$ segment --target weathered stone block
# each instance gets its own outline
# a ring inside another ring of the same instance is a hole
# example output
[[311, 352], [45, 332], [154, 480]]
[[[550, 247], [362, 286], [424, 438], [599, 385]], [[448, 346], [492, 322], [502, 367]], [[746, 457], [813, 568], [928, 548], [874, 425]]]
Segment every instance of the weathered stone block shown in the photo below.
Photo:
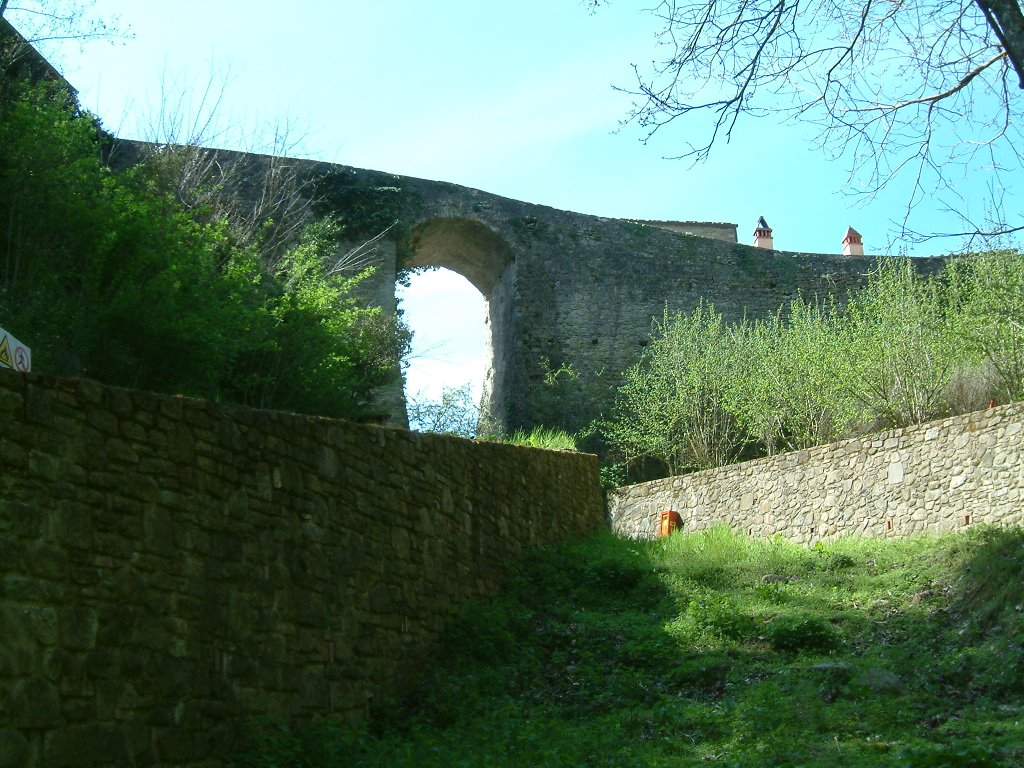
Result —
[[[0, 638], [0, 678], [13, 678], [25, 675], [31, 674], [38, 658], [36, 649], [31, 642], [26, 640], [21, 633], [12, 629]], [[0, 610], [0, 621], [4, 618]], [[2, 704], [2, 697], [0, 697], [0, 704]]]
[[55, 481], [59, 475], [60, 463], [54, 457], [40, 451], [32, 450], [29, 454], [29, 471], [41, 479], [47, 481]]
[[129, 683], [122, 680], [104, 680], [98, 682], [95, 687], [96, 707], [96, 716], [101, 720], [123, 720], [136, 708], [138, 696], [134, 687]]
[[0, 729], [0, 768], [27, 768], [31, 757], [31, 748], [28, 739], [20, 732], [12, 728]]
[[60, 583], [52, 582], [15, 574], [7, 574], [0, 583], [0, 596], [11, 602], [26, 603], [54, 603], [59, 601], [64, 593], [64, 587]]
[[23, 556], [23, 566], [27, 573], [44, 579], [55, 580], [61, 580], [66, 576], [68, 568], [68, 559], [62, 550], [48, 544], [40, 543], [27, 549]]
[[105, 723], [96, 723], [85, 725], [75, 725], [52, 731], [45, 735], [43, 747], [43, 762], [49, 768], [129, 768], [133, 762], [124, 734], [117, 725]]
[[18, 681], [12, 688], [7, 709], [10, 714], [12, 723], [15, 727], [33, 729], [49, 728], [60, 722], [60, 695], [56, 686], [40, 677]]
[[3, 466], [12, 468], [17, 467], [24, 467], [28, 461], [28, 452], [22, 447], [6, 440], [0, 441], [0, 462]]
[[112, 677], [116, 674], [118, 665], [116, 653], [106, 648], [95, 648], [85, 656], [83, 669], [86, 675], [92, 679], [103, 679]]
[[73, 605], [61, 608], [59, 612], [60, 643], [67, 648], [79, 650], [89, 650], [95, 646], [98, 630], [98, 618], [95, 610], [82, 606]]

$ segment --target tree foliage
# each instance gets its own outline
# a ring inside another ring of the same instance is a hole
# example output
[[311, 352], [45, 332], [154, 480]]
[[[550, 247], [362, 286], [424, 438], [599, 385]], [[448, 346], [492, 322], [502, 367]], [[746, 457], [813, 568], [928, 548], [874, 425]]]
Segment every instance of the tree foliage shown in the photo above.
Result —
[[618, 392], [614, 414], [600, 428], [619, 461], [632, 468], [634, 478], [649, 474], [652, 460], [669, 474], [715, 466], [736, 459], [804, 448], [888, 427], [902, 427], [1021, 398], [1024, 389], [1024, 255], [1008, 250], [953, 258], [939, 275], [921, 274], [909, 260], [882, 260], [864, 287], [840, 306], [833, 301], [811, 303], [799, 297], [771, 319], [725, 324], [713, 308], [700, 306], [690, 314], [666, 315], [654, 328], [654, 338]]
[[[315, 219], [314, 179], [300, 171], [301, 162], [293, 159], [298, 144], [288, 123], [278, 123], [268, 130], [249, 131], [222, 116], [222, 103], [229, 84], [225, 77], [213, 72], [200, 87], [178, 86], [164, 72], [157, 90], [158, 101], [141, 109], [145, 144], [117, 142], [111, 153], [113, 163], [124, 162], [118, 154], [140, 155], [152, 184], [173, 195], [180, 205], [198, 219], [226, 221], [233, 239], [242, 246], [258, 248], [262, 262], [272, 268], [301, 236], [302, 230]], [[348, 237], [354, 237], [351, 213], [345, 230]], [[214, 148], [226, 145], [246, 148], [240, 152]]]
[[441, 434], [451, 434], [468, 438], [476, 437], [480, 418], [480, 409], [473, 396], [471, 382], [455, 388], [445, 386], [438, 401], [429, 400], [421, 394], [408, 400], [407, 407], [410, 428], [419, 431]]
[[841, 396], [843, 377], [841, 362], [846, 341], [842, 326], [837, 320], [834, 306], [809, 303], [801, 297], [789, 303], [786, 314], [780, 309], [776, 316], [765, 321], [741, 324], [736, 332], [741, 340], [741, 352], [736, 357], [738, 367], [729, 373], [733, 378], [727, 392], [727, 408], [735, 414], [747, 437], [765, 453], [771, 455], [781, 450], [796, 450], [836, 439], [847, 433], [860, 414], [850, 399]]
[[351, 276], [330, 272], [330, 255], [334, 253], [342, 227], [330, 218], [307, 225], [297, 242], [268, 269], [255, 250], [243, 251], [227, 265], [232, 277], [252, 287], [239, 297], [246, 301], [247, 340], [233, 358], [224, 390], [235, 400], [258, 407], [272, 407], [331, 415], [357, 417], [370, 412], [373, 390], [387, 379], [397, 377], [397, 361], [407, 353], [408, 332], [378, 307], [366, 307], [353, 292], [371, 270]]
[[958, 265], [956, 286], [964, 317], [963, 332], [964, 340], [975, 353], [981, 356], [992, 375], [993, 396], [1001, 402], [1024, 400], [1024, 267], [1020, 253], [1001, 250], [973, 255]]
[[955, 409], [948, 399], [955, 375], [973, 365], [960, 331], [960, 315], [950, 303], [947, 287], [940, 277], [923, 277], [917, 274], [909, 261], [881, 262], [865, 290], [855, 295], [847, 307], [846, 317], [849, 336], [843, 368], [850, 393], [862, 404], [878, 426], [905, 426], [947, 416]]
[[711, 307], [699, 306], [691, 315], [665, 315], [656, 327], [653, 340], [645, 350], [641, 362], [626, 372], [626, 382], [620, 390], [614, 418], [605, 426], [606, 439], [621, 450], [627, 462], [640, 458], [652, 458], [662, 463], [671, 475], [689, 469], [704, 469], [727, 463], [736, 456], [740, 435], [737, 419], [726, 407], [728, 381], [739, 367], [737, 336]]
[[5, 325], [31, 345], [37, 370], [89, 376], [105, 382], [351, 418], [369, 418], [373, 388], [398, 376], [398, 360], [405, 354], [409, 335], [393, 320], [357, 301], [353, 290], [365, 274], [329, 273], [340, 230], [339, 222], [323, 220], [306, 224], [300, 237], [270, 263], [261, 258], [260, 238], [241, 239], [229, 215], [202, 205], [185, 207], [160, 170], [142, 165], [121, 173], [111, 172], [101, 161], [102, 134], [92, 117], [79, 113], [72, 98], [55, 82], [17, 82], [0, 105], [0, 313]]

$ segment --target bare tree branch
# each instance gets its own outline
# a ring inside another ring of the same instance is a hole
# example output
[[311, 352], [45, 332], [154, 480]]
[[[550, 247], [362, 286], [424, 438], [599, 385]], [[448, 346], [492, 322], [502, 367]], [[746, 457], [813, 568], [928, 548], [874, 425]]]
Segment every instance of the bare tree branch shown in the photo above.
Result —
[[326, 273], [328, 277], [345, 273], [356, 274], [376, 263], [379, 250], [378, 245], [399, 222], [396, 221], [376, 235], [339, 256], [329, 267]]
[[[296, 141], [288, 124], [276, 124], [268, 135], [246, 135], [223, 112], [223, 102], [231, 79], [228, 73], [212, 71], [201, 89], [177, 86], [166, 72], [161, 77], [158, 102], [144, 109], [145, 159], [160, 188], [170, 191], [184, 208], [228, 222], [233, 237], [241, 244], [256, 247], [266, 267], [271, 271], [314, 218], [312, 210], [313, 194], [311, 181], [299, 172], [299, 164], [288, 157], [295, 154]], [[240, 153], [213, 148], [222, 143], [244, 146], [249, 158]]]
[[898, 104], [884, 105], [877, 105], [850, 110], [856, 112], [887, 111], [893, 111], [901, 109], [917, 104], [934, 104], [953, 95], [967, 87], [973, 79], [979, 75], [986, 69], [1007, 57], [1007, 51], [1002, 51], [997, 54], [968, 73], [954, 86], [942, 92], [908, 100]]
[[8, 0], [0, 0], [0, 18], [7, 16], [8, 21], [14, 21], [19, 33], [32, 45], [57, 40], [90, 40], [105, 39], [119, 36], [116, 19], [101, 19], [94, 16], [93, 10], [97, 0], [21, 0], [12, 6]]
[[[818, 145], [850, 166], [851, 179], [846, 191], [871, 197], [902, 175], [912, 180], [903, 225], [919, 202], [940, 195], [959, 198], [963, 174], [1018, 175], [1024, 170], [1022, 125], [1024, 40], [1024, 17], [1019, 0], [697, 0], [660, 0], [650, 11], [662, 25], [656, 41], [667, 54], [647, 71], [635, 66], [636, 85], [622, 89], [636, 98], [625, 122], [643, 127], [645, 142], [680, 117], [695, 118], [704, 129], [703, 138], [687, 141], [687, 150], [674, 156], [704, 161], [717, 143], [729, 141], [740, 118], [775, 116], [816, 125]], [[994, 222], [993, 232], [1017, 231], [1017, 221]], [[611, 0], [587, 0], [593, 10]]]

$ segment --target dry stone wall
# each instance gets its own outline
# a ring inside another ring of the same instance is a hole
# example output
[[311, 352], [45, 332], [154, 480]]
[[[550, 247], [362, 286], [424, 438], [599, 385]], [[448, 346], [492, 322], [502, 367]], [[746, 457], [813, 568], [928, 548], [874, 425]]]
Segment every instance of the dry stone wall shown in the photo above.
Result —
[[980, 523], [1024, 525], [1024, 404], [1013, 404], [943, 420], [679, 477], [674, 477], [617, 489], [608, 495], [610, 521], [614, 531], [630, 537], [649, 538], [657, 536], [659, 512], [673, 509], [681, 515], [684, 531], [698, 531], [718, 523], [756, 537], [779, 536], [804, 543], [848, 535], [883, 537], [945, 532]]
[[487, 444], [106, 387], [93, 382], [0, 372], [0, 764], [7, 768], [218, 765], [235, 746], [239, 722], [252, 715], [288, 719], [316, 714], [358, 719], [420, 671], [433, 642], [460, 602], [496, 588], [507, 565], [528, 550], [586, 534], [606, 524], [594, 456]]

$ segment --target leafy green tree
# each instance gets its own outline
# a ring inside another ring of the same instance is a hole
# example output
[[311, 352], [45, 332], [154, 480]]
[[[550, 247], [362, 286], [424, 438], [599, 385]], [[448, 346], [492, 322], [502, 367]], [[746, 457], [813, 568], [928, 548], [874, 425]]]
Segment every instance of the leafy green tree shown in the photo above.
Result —
[[119, 179], [108, 172], [100, 160], [100, 135], [93, 119], [76, 113], [68, 95], [54, 84], [20, 84], [0, 107], [0, 207], [0, 225], [6, 250], [0, 304], [8, 321], [32, 340], [38, 366], [45, 371], [84, 374], [117, 384], [163, 388], [206, 395], [218, 375], [214, 362], [223, 355], [219, 345], [232, 333], [218, 313], [224, 286], [212, 280], [206, 265], [214, 254], [227, 246], [215, 226], [198, 226], [161, 198], [136, 194], [129, 179]]
[[373, 392], [381, 383], [399, 378], [399, 361], [407, 352], [408, 334], [397, 320], [355, 299], [355, 288], [368, 272], [354, 274], [332, 268], [341, 225], [328, 219], [308, 225], [299, 240], [268, 264], [262, 257], [259, 241], [241, 242], [229, 218], [195, 207], [187, 210], [145, 165], [116, 175], [101, 160], [102, 134], [93, 118], [79, 113], [72, 98], [56, 84], [19, 82], [0, 101], [0, 315], [7, 327], [32, 345], [36, 370], [89, 376], [106, 382], [349, 418], [374, 418]]
[[[407, 352], [408, 334], [395, 319], [384, 316], [380, 307], [364, 307], [352, 293], [357, 285], [370, 274], [368, 270], [354, 276], [328, 272], [329, 258], [336, 248], [341, 226], [330, 219], [315, 222], [306, 228], [298, 244], [287, 251], [276, 263], [273, 273], [262, 280], [256, 293], [250, 292], [248, 299], [259, 303], [249, 308], [247, 334], [228, 375], [228, 389], [233, 398], [257, 407], [270, 407], [357, 419], [371, 409], [374, 388], [397, 376], [397, 361]], [[229, 270], [253, 283], [260, 279], [261, 265], [252, 253], [231, 263]]]
[[872, 274], [866, 288], [853, 296], [846, 307], [849, 335], [845, 351], [848, 390], [874, 418], [876, 427], [907, 426], [950, 415], [949, 394], [955, 375], [973, 362], [959, 324], [952, 310], [948, 292], [939, 278], [920, 275], [907, 259], [883, 261]]
[[439, 401], [432, 401], [419, 396], [409, 399], [407, 406], [410, 427], [414, 430], [442, 434], [451, 434], [468, 438], [476, 437], [480, 416], [479, 405], [474, 401], [471, 384], [467, 383], [458, 388], [444, 387]]
[[966, 321], [963, 326], [965, 339], [974, 351], [984, 359], [994, 373], [994, 385], [993, 398], [1005, 403], [1024, 398], [1024, 254], [1009, 249], [966, 256], [953, 265], [960, 279], [958, 283], [962, 293], [962, 311]]
[[784, 450], [800, 449], [837, 439], [847, 434], [860, 415], [855, 402], [845, 392], [845, 372], [841, 351], [846, 341], [841, 320], [832, 306], [809, 303], [800, 297], [791, 302], [784, 314], [781, 309], [772, 319], [743, 325], [738, 330], [742, 343], [742, 372], [733, 382], [728, 405], [743, 427], [768, 455]]
[[953, 259], [939, 275], [922, 274], [910, 260], [881, 261], [863, 289], [852, 294], [845, 305], [811, 304], [799, 298], [770, 319], [726, 325], [713, 310], [700, 306], [690, 315], [665, 316], [639, 362], [627, 374], [612, 418], [602, 425], [602, 434], [628, 465], [652, 458], [670, 473], [714, 466], [743, 456], [804, 448], [881, 428], [906, 426], [982, 407], [993, 397], [1006, 401], [1022, 397], [1024, 383], [1024, 255], [1005, 251]]
[[605, 424], [603, 431], [608, 442], [619, 450], [628, 462], [651, 457], [662, 463], [670, 475], [693, 469], [704, 469], [727, 463], [739, 455], [743, 436], [737, 420], [727, 407], [727, 397], [731, 382], [741, 369], [736, 335], [710, 306], [700, 305], [689, 315], [665, 313], [640, 361], [625, 374], [625, 383], [618, 391], [613, 418]]

